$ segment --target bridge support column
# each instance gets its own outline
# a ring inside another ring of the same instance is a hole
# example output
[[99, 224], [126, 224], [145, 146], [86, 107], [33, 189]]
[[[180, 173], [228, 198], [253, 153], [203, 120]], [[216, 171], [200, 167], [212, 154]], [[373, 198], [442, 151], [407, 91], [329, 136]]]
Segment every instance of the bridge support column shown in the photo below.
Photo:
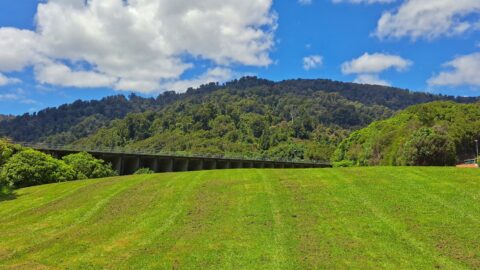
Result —
[[199, 160], [193, 159], [188, 161], [188, 171], [198, 171], [203, 169], [203, 160]]
[[156, 158], [140, 158], [140, 161], [139, 168], [147, 168], [155, 172], [158, 172], [158, 163]]
[[264, 168], [274, 168], [274, 164], [269, 162], [265, 162], [264, 164]]
[[113, 156], [103, 155], [99, 157], [101, 159], [107, 163], [111, 164], [113, 170], [115, 170], [120, 176], [122, 173], [123, 157], [121, 156]]
[[188, 171], [189, 165], [189, 160], [187, 159], [174, 159], [173, 166], [173, 171], [178, 172], [183, 172]]
[[266, 165], [262, 162], [254, 162], [253, 165], [254, 168], [264, 168], [265, 166]]
[[217, 164], [217, 169], [228, 169], [232, 166], [231, 165], [230, 161], [226, 160], [220, 160], [216, 162]]
[[121, 175], [130, 175], [134, 173], [139, 169], [140, 169], [140, 158], [136, 157], [133, 157], [127, 156], [123, 158], [123, 169]]
[[173, 166], [174, 162], [173, 159], [169, 158], [160, 158], [162, 159], [157, 159], [159, 172], [172, 172], [173, 170]]
[[230, 164], [230, 168], [234, 169], [237, 168], [242, 168], [243, 166], [243, 162], [239, 161], [231, 161]]
[[253, 162], [243, 162], [242, 167], [245, 168], [253, 168]]
[[203, 169], [206, 170], [213, 170], [217, 169], [217, 162], [214, 160], [204, 160], [203, 163]]

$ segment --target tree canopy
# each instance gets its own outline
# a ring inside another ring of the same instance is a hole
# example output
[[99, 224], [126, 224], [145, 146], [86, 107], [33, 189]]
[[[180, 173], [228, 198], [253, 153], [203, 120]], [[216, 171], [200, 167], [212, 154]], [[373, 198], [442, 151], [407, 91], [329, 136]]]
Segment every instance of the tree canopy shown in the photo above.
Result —
[[389, 119], [375, 122], [366, 128], [354, 132], [340, 144], [333, 158], [333, 162], [348, 162], [352, 164], [364, 166], [371, 165], [411, 165], [436, 166], [453, 165], [457, 162], [475, 156], [475, 144], [474, 140], [480, 138], [480, 103], [470, 104], [460, 104], [452, 102], [434, 102], [410, 107]]

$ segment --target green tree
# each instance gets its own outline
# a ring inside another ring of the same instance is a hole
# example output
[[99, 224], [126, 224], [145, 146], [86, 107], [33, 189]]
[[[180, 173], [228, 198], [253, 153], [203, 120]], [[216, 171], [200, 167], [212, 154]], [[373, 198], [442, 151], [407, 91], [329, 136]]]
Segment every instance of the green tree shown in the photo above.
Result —
[[456, 155], [455, 144], [450, 140], [446, 134], [443, 134], [430, 128], [420, 128], [417, 132], [413, 133], [410, 139], [405, 143], [404, 158], [406, 165], [419, 166], [441, 166], [454, 165], [456, 161]]
[[67, 164], [71, 166], [78, 174], [78, 179], [93, 178], [100, 178], [113, 176], [117, 175], [115, 171], [112, 168], [110, 164], [105, 164], [104, 160], [97, 159], [88, 153], [84, 152], [80, 152], [82, 153], [73, 154], [63, 157], [63, 161]]
[[69, 181], [77, 179], [77, 173], [73, 168], [73, 167], [60, 160], [55, 159], [51, 156], [31, 149], [27, 149], [18, 153], [11, 157], [3, 167], [0, 178], [9, 186], [18, 188], [50, 183]]
[[11, 143], [12, 142], [7, 139], [0, 139], [0, 167], [2, 167], [13, 155], [22, 150], [22, 146]]

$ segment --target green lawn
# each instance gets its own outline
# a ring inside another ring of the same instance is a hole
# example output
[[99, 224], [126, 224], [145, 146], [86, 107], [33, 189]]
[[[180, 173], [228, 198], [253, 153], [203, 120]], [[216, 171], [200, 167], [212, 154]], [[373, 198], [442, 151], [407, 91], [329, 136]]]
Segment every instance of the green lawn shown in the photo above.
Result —
[[123, 177], [46, 185], [18, 190], [15, 197], [0, 199], [0, 269], [287, 269], [480, 269], [480, 170], [461, 170], [453, 168], [357, 168], [359, 169], [236, 170], [178, 173]]

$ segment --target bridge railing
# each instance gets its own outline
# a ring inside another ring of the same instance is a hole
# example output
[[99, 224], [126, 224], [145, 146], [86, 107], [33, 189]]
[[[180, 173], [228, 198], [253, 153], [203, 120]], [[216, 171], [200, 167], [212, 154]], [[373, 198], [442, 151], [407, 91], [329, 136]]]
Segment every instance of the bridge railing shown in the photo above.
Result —
[[310, 160], [292, 159], [271, 159], [260, 157], [252, 157], [236, 155], [195, 154], [190, 154], [179, 152], [166, 151], [159, 149], [155, 149], [141, 150], [115, 146], [115, 147], [96, 146], [96, 147], [76, 145], [42, 143], [20, 142], [14, 142], [17, 144], [27, 147], [39, 150], [64, 151], [79, 152], [90, 152], [99, 153], [116, 154], [139, 155], [166, 156], [180, 158], [213, 158], [229, 160], [261, 161], [268, 162], [278, 162], [291, 163], [306, 164], [329, 165], [328, 162]]

